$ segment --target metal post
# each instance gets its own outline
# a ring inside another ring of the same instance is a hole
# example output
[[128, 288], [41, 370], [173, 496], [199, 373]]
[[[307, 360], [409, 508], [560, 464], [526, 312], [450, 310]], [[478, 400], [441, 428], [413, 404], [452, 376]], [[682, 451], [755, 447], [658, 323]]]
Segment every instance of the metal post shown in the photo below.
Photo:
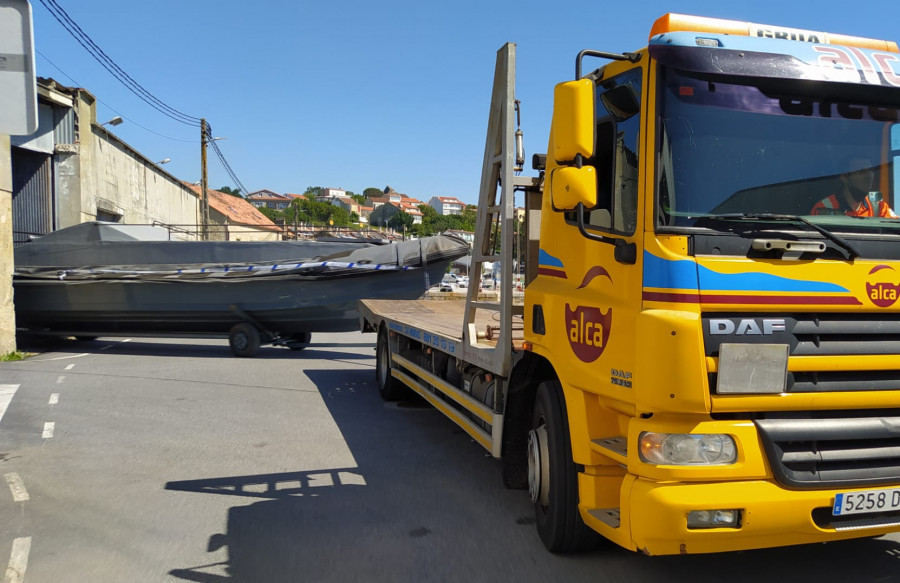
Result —
[[205, 117], [201, 121], [201, 202], [200, 206], [201, 214], [201, 231], [203, 240], [209, 240], [208, 225], [209, 221], [207, 183], [207, 127]]

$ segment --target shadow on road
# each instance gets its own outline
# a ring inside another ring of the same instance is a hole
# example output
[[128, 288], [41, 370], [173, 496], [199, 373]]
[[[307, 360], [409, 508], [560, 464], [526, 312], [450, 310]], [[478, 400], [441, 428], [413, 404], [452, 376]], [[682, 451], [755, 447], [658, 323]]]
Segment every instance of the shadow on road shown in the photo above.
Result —
[[547, 553], [535, 533], [527, 494], [502, 488], [498, 464], [458, 428], [433, 409], [411, 402], [388, 406], [380, 402], [370, 370], [353, 371], [306, 371], [325, 401], [357, 463], [356, 467], [171, 482], [165, 486], [170, 490], [240, 497], [240, 502], [229, 509], [225, 533], [211, 533], [207, 541], [184, 541], [214, 552], [227, 546], [227, 562], [175, 568], [168, 573], [178, 579], [203, 583], [270, 583], [320, 581], [379, 581], [402, 582], [439, 581], [589, 581], [593, 582], [662, 581], [701, 583], [811, 580], [817, 583], [897, 581], [900, 576], [900, 545], [885, 538], [713, 555], [645, 557], [608, 544], [589, 554], [562, 556]]
[[[32, 338], [21, 341], [17, 340], [18, 349], [23, 352], [40, 353], [83, 354], [105, 353], [126, 355], [195, 358], [237, 358], [230, 350], [227, 339], [215, 339], [207, 344], [201, 344], [192, 339], [184, 343], [177, 338], [155, 338], [151, 340], [140, 338], [136, 340], [106, 337], [91, 341], [59, 338]], [[268, 345], [260, 347], [255, 359], [339, 359], [370, 358], [375, 355], [360, 355], [347, 351], [334, 351], [328, 349], [335, 348], [374, 347], [373, 343], [317, 343], [313, 337], [313, 341], [303, 350], [292, 350], [285, 347]], [[40, 359], [40, 355], [32, 358]]]

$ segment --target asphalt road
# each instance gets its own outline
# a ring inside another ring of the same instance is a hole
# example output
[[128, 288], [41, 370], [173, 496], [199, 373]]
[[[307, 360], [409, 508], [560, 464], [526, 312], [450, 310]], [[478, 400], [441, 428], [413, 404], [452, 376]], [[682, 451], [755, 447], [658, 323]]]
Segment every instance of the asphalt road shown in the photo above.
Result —
[[645, 557], [608, 545], [586, 555], [558, 556], [546, 552], [535, 533], [527, 494], [502, 487], [499, 464], [438, 412], [413, 401], [390, 406], [379, 399], [374, 381], [374, 335], [348, 334], [314, 335], [312, 347], [296, 352], [269, 346], [253, 359], [233, 358], [224, 340], [115, 339], [57, 344], [24, 361], [0, 363], [0, 573], [3, 583], [122, 582], [307, 582], [314, 581], [617, 582], [900, 581], [900, 536], [781, 549], [685, 557]]

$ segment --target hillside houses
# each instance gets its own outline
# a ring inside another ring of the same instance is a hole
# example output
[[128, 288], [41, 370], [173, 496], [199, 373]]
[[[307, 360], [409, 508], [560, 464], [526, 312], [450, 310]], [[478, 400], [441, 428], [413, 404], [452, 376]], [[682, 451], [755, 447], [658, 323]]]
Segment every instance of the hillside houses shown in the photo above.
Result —
[[283, 211], [289, 207], [292, 200], [302, 196], [298, 194], [280, 194], [270, 190], [264, 189], [247, 194], [246, 199], [249, 203], [258, 208], [267, 208], [279, 211]]
[[[411, 215], [414, 225], [423, 224], [424, 215], [419, 207], [424, 204], [434, 208], [439, 215], [461, 215], [467, 205], [457, 197], [447, 196], [432, 196], [426, 204], [419, 199], [396, 191], [389, 186], [384, 189], [382, 196], [368, 196], [364, 203], [360, 203], [358, 197], [354, 198], [348, 195], [347, 191], [339, 188], [324, 188], [316, 189], [315, 200], [340, 207], [357, 216], [360, 224], [368, 224], [374, 227], [387, 227], [392, 217], [401, 212]], [[258, 208], [267, 208], [277, 211], [285, 211], [294, 199], [304, 196], [312, 199], [312, 194], [304, 195], [287, 193], [282, 194], [266, 189], [247, 194], [246, 200]]]

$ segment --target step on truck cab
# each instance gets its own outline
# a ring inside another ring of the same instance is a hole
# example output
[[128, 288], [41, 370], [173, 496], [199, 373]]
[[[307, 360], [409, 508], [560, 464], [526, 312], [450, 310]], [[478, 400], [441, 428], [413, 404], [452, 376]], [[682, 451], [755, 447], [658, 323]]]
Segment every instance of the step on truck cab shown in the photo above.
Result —
[[[575, 79], [556, 86], [547, 155], [535, 155], [536, 178], [518, 176], [524, 157], [516, 139], [513, 44], [499, 52], [467, 302], [362, 302], [362, 329], [377, 332], [377, 378], [382, 396], [393, 399], [416, 390], [501, 460], [505, 485], [529, 489], [539, 535], [551, 552], [589, 548], [600, 535], [624, 547], [653, 555], [728, 551], [876, 536], [900, 530], [900, 222], [894, 211], [900, 179], [900, 57], [896, 43], [819, 32], [669, 14], [654, 23], [646, 49], [623, 54], [584, 50], [576, 59]], [[481, 262], [501, 260], [501, 282], [511, 282], [514, 259], [526, 262], [523, 297], [504, 284], [495, 301], [482, 299], [475, 279]], [[515, 244], [514, 194], [525, 198], [524, 243]], [[597, 70], [582, 71], [587, 60], [601, 59]]]

